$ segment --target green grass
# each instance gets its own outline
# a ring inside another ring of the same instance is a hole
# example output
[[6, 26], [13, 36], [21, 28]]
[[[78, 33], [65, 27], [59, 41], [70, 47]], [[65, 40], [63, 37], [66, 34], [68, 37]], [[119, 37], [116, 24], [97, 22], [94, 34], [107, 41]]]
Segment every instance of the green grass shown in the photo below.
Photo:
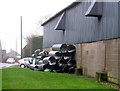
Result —
[[2, 70], [0, 70], [0, 91], [2, 88]]
[[15, 68], [5, 68], [7, 69], [2, 69], [2, 89], [108, 89], [110, 88], [106, 87], [105, 86], [93, 81], [94, 80], [91, 80], [87, 78], [79, 77], [74, 75], [58, 73], [44, 72], [38, 71], [34, 71], [29, 69]]

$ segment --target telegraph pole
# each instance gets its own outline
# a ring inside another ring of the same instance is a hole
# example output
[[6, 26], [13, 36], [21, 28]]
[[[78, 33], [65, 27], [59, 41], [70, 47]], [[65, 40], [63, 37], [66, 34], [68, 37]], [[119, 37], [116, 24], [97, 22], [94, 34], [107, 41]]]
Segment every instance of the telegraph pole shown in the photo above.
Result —
[[22, 15], [21, 17], [21, 60], [22, 58]]
[[17, 37], [16, 39], [16, 60], [17, 58]]

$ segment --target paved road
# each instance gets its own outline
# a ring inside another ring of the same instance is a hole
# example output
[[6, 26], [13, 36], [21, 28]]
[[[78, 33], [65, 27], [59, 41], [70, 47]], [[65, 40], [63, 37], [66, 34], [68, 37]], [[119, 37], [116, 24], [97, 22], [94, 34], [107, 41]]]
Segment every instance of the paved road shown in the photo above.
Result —
[[9, 67], [14, 65], [18, 65], [18, 63], [12, 64], [4, 63], [0, 63], [0, 69]]

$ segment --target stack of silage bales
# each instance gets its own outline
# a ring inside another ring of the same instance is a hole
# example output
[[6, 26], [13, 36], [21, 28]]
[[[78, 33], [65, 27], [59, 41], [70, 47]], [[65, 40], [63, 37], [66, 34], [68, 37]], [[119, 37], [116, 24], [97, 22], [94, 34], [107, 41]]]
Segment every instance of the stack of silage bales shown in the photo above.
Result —
[[43, 59], [46, 57], [48, 57], [48, 52], [46, 51], [42, 51], [42, 53], [40, 49], [36, 49], [38, 50], [35, 50], [33, 55], [32, 56], [33, 60], [32, 64], [29, 65], [29, 68], [33, 70], [39, 70], [43, 71], [44, 70], [44, 66], [47, 64], [43, 63]]
[[76, 66], [76, 62], [74, 58], [76, 50], [75, 46], [74, 45], [60, 44], [56, 44], [52, 46], [52, 51], [49, 52], [49, 53], [46, 51], [44, 51], [40, 52], [40, 50], [36, 50], [33, 56], [33, 58], [35, 58], [35, 60], [34, 60], [35, 62], [32, 62], [35, 64], [32, 64], [28, 67], [31, 69], [43, 71], [48, 72], [57, 72], [70, 73], [74, 73], [75, 68]]

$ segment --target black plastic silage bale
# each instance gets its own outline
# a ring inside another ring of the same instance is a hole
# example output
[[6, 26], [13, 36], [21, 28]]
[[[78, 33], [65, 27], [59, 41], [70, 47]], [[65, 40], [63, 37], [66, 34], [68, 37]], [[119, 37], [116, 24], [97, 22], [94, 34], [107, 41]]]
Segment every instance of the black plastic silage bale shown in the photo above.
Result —
[[38, 63], [35, 63], [39, 65], [43, 64], [43, 60], [39, 60]]
[[62, 69], [63, 72], [68, 73], [70, 68], [74, 66], [75, 64], [76, 66], [76, 64], [75, 60], [69, 59], [69, 62], [68, 60], [67, 65], [65, 65]]
[[46, 51], [39, 52], [41, 51], [38, 49], [35, 51], [34, 58], [35, 58], [37, 59], [36, 64], [37, 62], [36, 66], [37, 66], [39, 70], [49, 72], [58, 72], [73, 73], [74, 71], [75, 66], [76, 68], [76, 61], [72, 59], [74, 59], [74, 54], [75, 56], [76, 49], [74, 45], [58, 44], [56, 44], [52, 46], [52, 50], [54, 51], [50, 51], [48, 55], [48, 52]]
[[76, 65], [76, 61], [74, 60], [69, 60], [67, 64], [69, 66], [71, 66]]
[[70, 67], [66, 65], [62, 68], [62, 72], [67, 73], [68, 73]]
[[64, 60], [64, 57], [60, 57], [62, 58], [58, 61], [58, 64], [60, 68], [61, 69], [67, 65], [67, 61]]
[[47, 68], [43, 71], [46, 72], [52, 72], [52, 69], [47, 69]]
[[52, 65], [56, 64], [56, 62], [55, 57], [51, 56], [50, 56], [48, 57], [47, 57], [43, 59], [43, 63], [49, 63], [47, 64]]
[[45, 66], [45, 70], [43, 71], [48, 72], [52, 72], [54, 68], [54, 65], [49, 65], [49, 64]]
[[60, 68], [58, 64], [54, 65], [53, 73], [54, 72], [60, 72]]
[[50, 53], [47, 51], [43, 51], [38, 53], [40, 54], [38, 55], [42, 56], [46, 56]]
[[47, 64], [39, 64], [41, 65], [37, 65], [38, 69], [38, 70], [43, 71], [45, 70]]
[[67, 61], [71, 60], [72, 57], [70, 56], [64, 56], [64, 60]]
[[41, 51], [41, 49], [38, 49], [34, 51], [34, 54], [38, 56]]
[[62, 54], [58, 51], [50, 51], [49, 54], [49, 56], [62, 56]]
[[54, 56], [56, 60], [60, 60], [62, 56]]
[[75, 72], [76, 64], [74, 65], [73, 66], [69, 68], [68, 73], [74, 73]]
[[40, 55], [42, 56], [37, 56], [36, 59], [42, 60], [46, 57], [49, 57], [46, 55]]
[[36, 59], [42, 60], [43, 59], [42, 56], [37, 56]]
[[72, 59], [74, 59], [75, 54], [76, 50], [75, 46], [73, 45], [68, 45], [68, 53], [70, 57], [71, 55]]
[[32, 58], [36, 58], [37, 56], [38, 55], [32, 54]]
[[29, 68], [32, 70], [34, 70], [34, 69], [36, 65], [32, 64], [28, 66], [30, 67]]
[[67, 52], [68, 49], [66, 48], [68, 48], [66, 44], [56, 44], [52, 46], [52, 50], [55, 51], [64, 52], [62, 53]]
[[68, 52], [71, 53], [75, 53], [76, 51], [76, 49], [74, 45], [68, 45]]

